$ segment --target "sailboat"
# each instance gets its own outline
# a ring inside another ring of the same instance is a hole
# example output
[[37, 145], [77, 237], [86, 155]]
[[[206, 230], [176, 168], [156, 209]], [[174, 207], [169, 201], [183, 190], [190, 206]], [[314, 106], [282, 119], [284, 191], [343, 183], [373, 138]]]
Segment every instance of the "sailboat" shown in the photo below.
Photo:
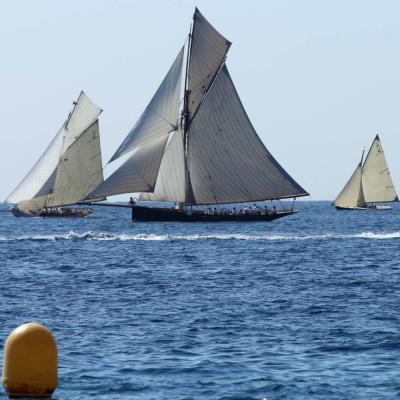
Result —
[[354, 172], [345, 186], [336, 199], [334, 203], [335, 208], [339, 210], [391, 210], [392, 207], [385, 205], [378, 205], [374, 203], [398, 201], [398, 197], [392, 181], [379, 136], [377, 134], [363, 163], [364, 151], [361, 159]]
[[[300, 197], [309, 195], [281, 166], [266, 148], [253, 127], [237, 93], [225, 62], [231, 43], [216, 30], [196, 8], [188, 39], [176, 58], [158, 89], [137, 122], [111, 158], [110, 163], [129, 153], [129, 158], [86, 199], [96, 198], [126, 193], [140, 193], [138, 202], [132, 201], [132, 218], [136, 220], [157, 221], [209, 221], [236, 220], [253, 221], [275, 219], [298, 212], [293, 208], [281, 210], [253, 204], [249, 207], [234, 207], [227, 211], [226, 207], [216, 207], [217, 205], [256, 202]], [[156, 207], [146, 202], [174, 202], [174, 207]]]
[[99, 133], [99, 125], [98, 118], [102, 110], [90, 100], [86, 94], [82, 91], [74, 105], [73, 109], [50, 144], [28, 174], [7, 198], [6, 203], [18, 203], [11, 210], [15, 216], [66, 217], [85, 217], [91, 213], [92, 209], [88, 207], [73, 208], [61, 206], [78, 204], [103, 181], [103, 174]]

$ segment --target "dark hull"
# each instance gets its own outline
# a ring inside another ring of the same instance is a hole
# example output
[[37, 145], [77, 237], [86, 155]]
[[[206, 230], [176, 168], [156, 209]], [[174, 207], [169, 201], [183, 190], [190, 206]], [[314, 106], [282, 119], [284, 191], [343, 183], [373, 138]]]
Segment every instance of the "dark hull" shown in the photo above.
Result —
[[295, 209], [263, 212], [258, 212], [242, 214], [238, 214], [220, 213], [210, 214], [202, 210], [193, 210], [191, 214], [179, 209], [167, 208], [144, 207], [136, 205], [132, 207], [132, 220], [140, 221], [187, 222], [210, 222], [233, 221], [249, 222], [266, 221], [271, 221], [291, 214], [298, 213]]
[[47, 217], [70, 218], [82, 218], [87, 216], [92, 213], [92, 208], [66, 208], [50, 209], [30, 210], [25, 212], [21, 210], [16, 207], [10, 209], [14, 216], [19, 217]]

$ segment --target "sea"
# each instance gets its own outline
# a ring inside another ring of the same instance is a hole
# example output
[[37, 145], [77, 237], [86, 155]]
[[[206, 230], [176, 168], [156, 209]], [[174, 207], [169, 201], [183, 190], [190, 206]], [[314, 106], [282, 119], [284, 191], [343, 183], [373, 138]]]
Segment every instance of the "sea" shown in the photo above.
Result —
[[[175, 399], [267, 400], [288, 399], [400, 399], [400, 205], [395, 203], [393, 211], [336, 211], [329, 202], [304, 201], [296, 203], [300, 213], [271, 222], [243, 223], [154, 223], [132, 222], [129, 208], [96, 207], [92, 215], [86, 219], [16, 218], [2, 205], [0, 215], [0, 257], [1, 273], [0, 302], [0, 351], [2, 355], [6, 338], [13, 329], [26, 322], [34, 321], [46, 326], [53, 334], [58, 345], [59, 381], [53, 397], [61, 400], [82, 399]], [[0, 399], [8, 398], [1, 387]]]

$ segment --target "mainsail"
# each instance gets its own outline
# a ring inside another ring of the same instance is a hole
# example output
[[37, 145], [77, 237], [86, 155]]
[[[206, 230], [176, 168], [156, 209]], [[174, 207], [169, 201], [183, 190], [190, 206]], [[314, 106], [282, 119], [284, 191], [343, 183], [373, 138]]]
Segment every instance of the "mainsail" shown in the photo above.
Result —
[[189, 128], [188, 139], [189, 169], [193, 193], [196, 204], [206, 204], [233, 203], [293, 197], [307, 194], [304, 190], [291, 178], [266, 149], [253, 127], [245, 111], [228, 72], [225, 64], [218, 74], [207, 96], [200, 106], [195, 118]]
[[[117, 194], [141, 192], [139, 200], [168, 201], [194, 205], [247, 202], [305, 196], [309, 194], [292, 179], [267, 150], [251, 124], [233, 84], [224, 61], [231, 43], [218, 32], [196, 8], [193, 25], [186, 49], [186, 68], [183, 69], [184, 49], [180, 52], [153, 98], [131, 131], [119, 147], [110, 162], [127, 153], [131, 154], [128, 160], [89, 195], [87, 199]], [[183, 103], [179, 98], [183, 85]]]
[[367, 207], [367, 203], [387, 202], [398, 201], [398, 199], [390, 174], [381, 143], [378, 135], [376, 135], [364, 163], [361, 161], [353, 174], [343, 189], [335, 200], [334, 205], [338, 207], [352, 208], [359, 207]]
[[103, 181], [103, 176], [100, 145], [98, 117], [102, 111], [82, 91], [73, 110], [49, 146], [32, 169], [5, 201], [9, 203], [18, 203], [19, 208], [24, 210], [37, 209], [72, 204], [81, 201]]
[[376, 135], [363, 165], [363, 181], [364, 193], [366, 202], [386, 202], [399, 201], [393, 184], [380, 140], [378, 135]]

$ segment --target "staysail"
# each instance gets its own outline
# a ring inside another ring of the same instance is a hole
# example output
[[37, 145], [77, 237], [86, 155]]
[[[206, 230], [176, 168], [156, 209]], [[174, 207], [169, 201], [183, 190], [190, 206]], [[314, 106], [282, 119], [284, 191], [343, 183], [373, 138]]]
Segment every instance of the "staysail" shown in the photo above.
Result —
[[73, 110], [49, 146], [32, 169], [5, 201], [9, 203], [18, 203], [18, 208], [26, 210], [73, 204], [82, 200], [96, 187], [103, 181], [103, 176], [100, 145], [98, 117], [102, 111], [82, 91]]
[[21, 182], [5, 200], [6, 203], [18, 203], [22, 201], [46, 195], [52, 192], [56, 171], [63, 145], [63, 140], [65, 132], [65, 122], [52, 141], [39, 159]]
[[357, 166], [354, 172], [347, 183], [343, 189], [339, 194], [333, 204], [338, 207], [352, 208], [359, 207], [365, 207], [366, 203], [364, 195], [362, 180], [362, 161]]
[[[225, 59], [231, 43], [218, 32], [196, 8], [193, 26], [186, 52], [187, 58], [186, 70], [182, 71], [184, 53], [182, 49], [157, 91], [136, 124], [117, 150], [111, 161], [131, 152], [130, 158], [86, 198], [141, 192], [139, 200], [168, 201], [189, 204], [209, 204], [246, 202], [304, 196], [309, 194], [292, 179], [267, 150], [251, 124], [232, 82], [225, 63]], [[180, 102], [181, 83], [184, 79], [184, 99]]]
[[185, 175], [184, 154], [182, 132], [183, 131], [179, 130], [172, 134], [172, 136], [166, 147], [153, 193], [141, 193], [139, 199], [143, 201], [154, 201], [161, 202], [166, 201], [183, 203], [185, 200]]
[[373, 142], [363, 165], [363, 184], [365, 200], [367, 202], [387, 202], [398, 201], [398, 197], [392, 181], [381, 143], [378, 134]]

